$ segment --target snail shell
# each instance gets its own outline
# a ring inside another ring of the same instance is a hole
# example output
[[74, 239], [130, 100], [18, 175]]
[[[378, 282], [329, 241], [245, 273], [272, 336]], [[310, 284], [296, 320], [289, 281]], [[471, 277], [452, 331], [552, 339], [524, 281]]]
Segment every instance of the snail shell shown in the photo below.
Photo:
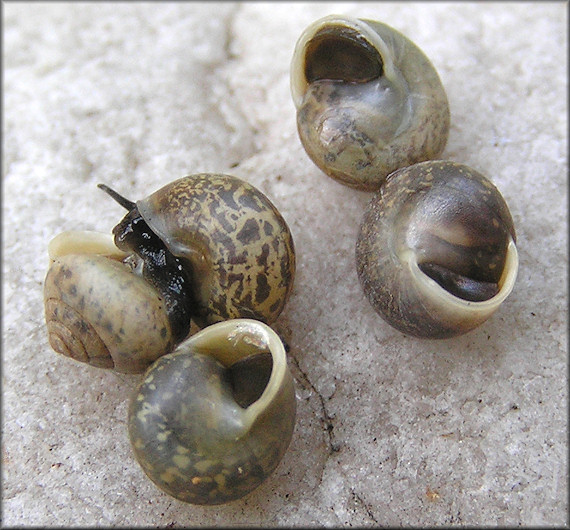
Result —
[[157, 358], [170, 351], [188, 335], [192, 319], [200, 326], [232, 318], [253, 318], [270, 324], [278, 317], [288, 299], [294, 279], [295, 260], [292, 236], [283, 218], [266, 196], [248, 183], [229, 175], [199, 174], [178, 179], [138, 202], [133, 204], [105, 186], [100, 186], [130, 211], [113, 231], [115, 237], [92, 232], [66, 232], [53, 239], [49, 246], [50, 264], [44, 287], [45, 314], [50, 344], [54, 350], [77, 360], [122, 372], [142, 372]]
[[142, 372], [158, 357], [172, 350], [174, 346], [171, 326], [164, 307], [164, 302], [153, 288], [120, 260], [126, 256], [116, 248], [110, 235], [94, 233], [74, 232], [64, 232], [52, 240], [49, 247], [51, 263], [44, 284], [44, 301], [48, 338], [51, 346], [55, 351], [74, 359], [100, 368], [112, 368], [119, 372]]
[[202, 326], [232, 318], [251, 318], [270, 324], [279, 316], [289, 297], [295, 274], [295, 257], [293, 239], [285, 220], [268, 198], [253, 186], [238, 178], [221, 174], [197, 174], [179, 179], [165, 186], [137, 204], [140, 213], [154, 233], [158, 235], [174, 255], [188, 261], [194, 272], [194, 295], [198, 306], [194, 319]]
[[498, 189], [484, 176], [467, 166], [447, 161], [427, 161], [393, 172], [370, 202], [361, 224], [356, 246], [357, 271], [363, 289], [373, 307], [389, 324], [406, 334], [429, 338], [447, 338], [467, 332], [481, 324], [493, 314], [513, 289], [518, 269], [518, 258], [514, 225], [508, 208]]
[[450, 118], [447, 97], [435, 68], [416, 45], [396, 30], [380, 22], [337, 15], [330, 15], [314, 22], [302, 33], [295, 47], [291, 67], [291, 92], [297, 112], [297, 128], [302, 143], [308, 155], [323, 172], [346, 185], [365, 190], [376, 190], [388, 174], [397, 169], [418, 162], [435, 158], [442, 152], [447, 142]]
[[261, 322], [245, 319], [237, 319], [210, 325], [180, 344], [175, 351], [162, 357], [149, 368], [130, 402], [128, 426], [130, 438], [135, 457], [148, 477], [161, 489], [177, 499], [194, 504], [221, 504], [240, 498], [259, 486], [272, 472], [281, 460], [290, 442], [295, 425], [296, 401], [292, 377], [288, 367], [283, 344], [275, 332]]

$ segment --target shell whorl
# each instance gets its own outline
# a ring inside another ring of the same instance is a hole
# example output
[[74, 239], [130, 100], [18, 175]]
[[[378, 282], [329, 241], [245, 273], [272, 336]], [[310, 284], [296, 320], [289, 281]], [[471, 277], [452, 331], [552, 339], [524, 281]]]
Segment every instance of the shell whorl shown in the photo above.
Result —
[[431, 62], [415, 44], [395, 29], [380, 22], [337, 15], [331, 15], [318, 20], [305, 29], [296, 45], [291, 64], [291, 91], [297, 111], [297, 126], [300, 139], [308, 155], [322, 171], [345, 185], [371, 191], [379, 187], [387, 175], [396, 169], [439, 156], [447, 142], [450, 118], [447, 97], [440, 79]]
[[78, 361], [87, 363], [93, 366], [104, 368], [114, 368], [114, 362], [107, 347], [93, 326], [76, 310], [61, 300], [51, 298], [45, 301], [45, 309], [49, 343], [54, 350], [59, 353]]
[[54, 350], [74, 359], [102, 368], [113, 368], [118, 372], [141, 373], [157, 358], [173, 348], [170, 325], [162, 302], [155, 292], [137, 275], [129, 271], [126, 265], [103, 256], [84, 254], [68, 254], [54, 258], [46, 276], [44, 287], [44, 303], [49, 341]]
[[238, 178], [221, 174], [196, 174], [176, 180], [137, 203], [140, 213], [152, 230], [163, 240], [174, 255], [188, 260], [192, 266], [195, 283], [194, 293], [199, 305], [196, 320], [201, 326], [232, 318], [250, 318], [271, 324], [283, 309], [291, 290], [295, 272], [295, 260], [292, 236], [282, 216], [268, 198], [253, 186]]

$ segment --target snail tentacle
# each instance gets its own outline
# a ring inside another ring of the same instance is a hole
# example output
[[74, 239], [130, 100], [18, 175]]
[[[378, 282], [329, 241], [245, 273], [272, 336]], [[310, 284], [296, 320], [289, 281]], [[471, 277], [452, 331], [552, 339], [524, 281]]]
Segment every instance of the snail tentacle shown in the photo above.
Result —
[[136, 207], [136, 203], [133, 202], [127, 199], [114, 190], [108, 186], [101, 183], [96, 186], [104, 191], [114, 199], [118, 203], [126, 209], [130, 211]]
[[128, 211], [110, 234], [74, 231], [57, 235], [48, 246], [50, 264], [44, 288], [45, 313], [50, 343], [54, 350], [92, 365], [110, 367], [122, 372], [141, 372], [157, 358], [170, 351], [188, 335], [193, 321], [201, 328], [213, 322], [236, 318], [251, 318], [272, 324], [282, 311], [291, 291], [295, 272], [295, 257], [292, 236], [282, 216], [265, 195], [248, 183], [231, 175], [205, 173], [183, 177], [164, 186], [136, 204], [102, 183], [98, 186]]

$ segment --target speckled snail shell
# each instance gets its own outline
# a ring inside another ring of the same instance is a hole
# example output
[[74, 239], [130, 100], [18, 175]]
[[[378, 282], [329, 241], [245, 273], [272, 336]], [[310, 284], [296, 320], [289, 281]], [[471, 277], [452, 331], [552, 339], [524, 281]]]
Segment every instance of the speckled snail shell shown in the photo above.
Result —
[[243, 497], [257, 487], [271, 474], [282, 458], [290, 442], [295, 425], [296, 403], [293, 379], [287, 366], [286, 355], [282, 342], [272, 329], [257, 320], [236, 319], [211, 325], [184, 341], [175, 351], [160, 358], [149, 368], [134, 394], [129, 407], [128, 429], [135, 457], [148, 477], [160, 488], [173, 497], [192, 504], [221, 504]]
[[338, 15], [331, 15], [318, 20], [305, 29], [295, 47], [291, 67], [291, 92], [297, 112], [297, 126], [300, 139], [308, 155], [323, 172], [346, 185], [364, 190], [376, 190], [388, 174], [399, 168], [437, 157], [443, 150], [447, 142], [450, 118], [447, 97], [435, 68], [419, 48], [401, 33], [381, 22]]
[[500, 192], [486, 177], [465, 165], [448, 161], [428, 161], [400, 169], [391, 174], [369, 203], [361, 224], [356, 246], [357, 271], [363, 289], [374, 309], [392, 326], [408, 335], [427, 338], [445, 338], [463, 334], [477, 327], [495, 312], [513, 289], [518, 269], [518, 259], [515, 230], [510, 212]]
[[49, 246], [50, 264], [44, 287], [45, 314], [50, 344], [57, 352], [99, 367], [112, 368], [120, 372], [142, 372], [157, 358], [170, 351], [188, 335], [192, 320], [200, 327], [231, 318], [252, 318], [270, 324], [279, 316], [290, 294], [295, 276], [295, 258], [292, 236], [282, 216], [264, 194], [243, 180], [224, 174], [198, 174], [181, 178], [168, 184], [141, 201], [131, 202], [104, 185], [99, 185], [129, 211], [113, 231], [114, 236], [90, 232], [64, 232], [53, 239]]
[[295, 257], [293, 239], [285, 220], [268, 198], [251, 184], [232, 176], [217, 174], [199, 174], [175, 180], [136, 204], [140, 213], [154, 233], [158, 235], [174, 255], [184, 259], [192, 265], [194, 280], [194, 293], [197, 305], [195, 319], [201, 326], [232, 318], [251, 318], [270, 324], [279, 316], [290, 294], [295, 276]]
[[158, 357], [172, 350], [175, 345], [173, 340], [171, 326], [160, 295], [139, 275], [134, 273], [122, 262], [128, 256], [116, 248], [110, 235], [85, 232], [63, 232], [50, 241], [49, 251], [51, 263], [44, 283], [44, 297], [45, 313], [49, 342], [55, 351], [74, 359], [101, 368], [112, 368], [119, 372], [142, 372]]

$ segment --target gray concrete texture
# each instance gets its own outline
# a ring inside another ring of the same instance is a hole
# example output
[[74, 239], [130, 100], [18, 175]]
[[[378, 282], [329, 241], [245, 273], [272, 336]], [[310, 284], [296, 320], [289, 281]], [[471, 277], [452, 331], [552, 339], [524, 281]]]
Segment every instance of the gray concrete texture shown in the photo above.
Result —
[[[18, 3], [3, 2], [3, 306], [2, 525], [79, 526], [314, 526], [567, 525], [567, 263], [567, 3], [558, 3]], [[297, 422], [290, 448], [271, 478], [244, 499], [213, 508], [187, 505], [165, 495], [148, 480], [133, 458], [126, 430], [127, 403], [138, 378], [86, 366], [55, 354], [47, 343], [42, 296], [49, 239], [65, 229], [111, 230], [120, 218], [116, 206], [95, 185], [103, 181], [131, 198], [142, 198], [173, 179], [197, 172], [226, 172], [251, 182], [273, 201], [291, 227], [297, 251], [297, 276], [290, 301], [274, 326], [287, 340], [298, 400]], [[372, 309], [359, 286], [353, 252], [361, 216], [371, 195], [345, 187], [324, 175], [307, 157], [298, 139], [289, 84], [290, 61], [297, 38], [308, 24], [331, 12], [381, 20], [409, 36], [437, 67], [451, 105], [451, 131], [443, 157], [469, 165], [493, 180], [509, 205], [517, 231], [521, 269], [513, 292], [496, 314], [476, 330], [452, 340], [428, 341], [407, 337], [390, 327]]]

